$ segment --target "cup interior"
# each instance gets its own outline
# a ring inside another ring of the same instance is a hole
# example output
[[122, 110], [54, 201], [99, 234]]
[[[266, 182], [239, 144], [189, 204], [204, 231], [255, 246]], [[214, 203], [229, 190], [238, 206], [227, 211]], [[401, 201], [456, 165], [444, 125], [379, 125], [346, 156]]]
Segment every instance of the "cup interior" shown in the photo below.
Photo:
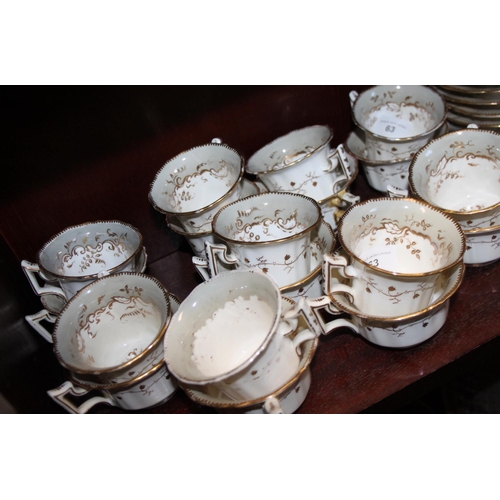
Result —
[[202, 385], [227, 379], [248, 367], [265, 349], [277, 328], [281, 312], [281, 303], [279, 290], [275, 283], [262, 272], [254, 270], [236, 271], [222, 273], [196, 287], [182, 303], [169, 324], [164, 341], [165, 359], [171, 373], [184, 383]]
[[321, 220], [321, 209], [315, 201], [308, 197], [296, 194], [283, 192], [270, 192], [248, 197], [225, 206], [215, 216], [212, 224], [214, 233], [225, 241], [241, 243], [264, 243], [275, 242], [293, 238], [311, 231]]
[[427, 87], [415, 85], [384, 85], [374, 87], [361, 93], [354, 103], [352, 112], [354, 120], [362, 129], [376, 136], [394, 140], [417, 137], [432, 132], [443, 124], [446, 114], [446, 108], [444, 100], [438, 93]]
[[61, 364], [70, 370], [79, 373], [96, 374], [107, 373], [128, 367], [141, 359], [162, 339], [171, 314], [169, 297], [168, 293], [161, 283], [151, 276], [138, 273], [118, 273], [97, 280], [83, 288], [69, 301], [61, 312], [55, 324], [53, 335], [55, 353]]
[[157, 174], [150, 188], [149, 199], [153, 206], [162, 213], [183, 214], [199, 211], [217, 203], [236, 187], [244, 173], [243, 160], [237, 152], [225, 145], [215, 143], [196, 147], [184, 152], [167, 162]]
[[375, 198], [351, 206], [340, 219], [338, 229], [339, 241], [348, 254], [363, 265], [376, 269], [381, 272], [394, 275], [417, 276], [436, 273], [456, 264], [462, 259], [465, 248], [465, 238], [459, 226], [453, 219], [429, 204], [409, 198]]
[[250, 173], [254, 174], [277, 170], [290, 166], [305, 158], [310, 156], [316, 151], [326, 146], [333, 137], [333, 133], [330, 127], [325, 125], [316, 125], [293, 131], [276, 139], [253, 154], [247, 162], [246, 170]]
[[467, 213], [482, 211], [500, 204], [500, 134], [490, 131], [475, 129], [465, 129], [446, 134], [432, 141], [421, 149], [415, 156], [410, 166], [409, 172], [411, 189], [416, 195], [435, 206], [454, 212]]
[[78, 278], [95, 276], [104, 271], [110, 271], [120, 268], [142, 250], [142, 235], [137, 229], [130, 225], [119, 221], [97, 221], [70, 227], [57, 234], [42, 247], [38, 253], [37, 260], [42, 270], [55, 277]]

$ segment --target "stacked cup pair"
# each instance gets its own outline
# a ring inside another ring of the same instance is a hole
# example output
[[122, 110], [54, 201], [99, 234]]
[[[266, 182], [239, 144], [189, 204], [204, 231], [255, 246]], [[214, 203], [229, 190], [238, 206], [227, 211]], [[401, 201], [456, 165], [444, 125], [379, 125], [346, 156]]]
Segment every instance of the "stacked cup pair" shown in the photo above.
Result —
[[386, 85], [373, 87], [359, 94], [355, 90], [350, 93], [352, 118], [356, 127], [350, 134], [345, 143], [346, 150], [352, 154], [360, 162], [369, 185], [374, 189], [386, 193], [388, 185], [403, 189], [408, 189], [408, 173], [411, 160], [418, 150], [431, 140], [447, 131], [446, 117], [447, 113], [445, 100], [435, 91], [429, 87], [416, 85]]

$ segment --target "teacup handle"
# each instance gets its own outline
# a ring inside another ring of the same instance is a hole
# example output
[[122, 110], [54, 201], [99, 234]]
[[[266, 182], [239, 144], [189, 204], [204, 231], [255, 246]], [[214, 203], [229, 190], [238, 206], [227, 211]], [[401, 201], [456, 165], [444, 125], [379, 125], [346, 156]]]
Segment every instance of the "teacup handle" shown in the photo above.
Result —
[[317, 299], [306, 299], [303, 297], [298, 301], [296, 307], [285, 314], [294, 314], [298, 311], [302, 313], [311, 331], [314, 332], [314, 336], [327, 335], [331, 333], [338, 328], [347, 327], [359, 334], [359, 329], [352, 323], [346, 319], [341, 318], [330, 321], [326, 324], [320, 311], [322, 310], [326, 310], [332, 314], [342, 314], [342, 312], [336, 309], [329, 297], [325, 296]]
[[40, 268], [37, 264], [30, 262], [24, 259], [21, 263], [22, 268], [28, 279], [34, 291], [37, 295], [50, 294], [54, 294], [60, 296], [66, 300], [66, 296], [61, 288], [57, 286], [47, 284], [40, 286], [36, 277], [36, 274], [40, 274]]
[[285, 414], [285, 413], [278, 399], [274, 396], [269, 396], [265, 401], [262, 407], [264, 415], [265, 414]]
[[390, 184], [388, 184], [386, 188], [387, 195], [391, 198], [404, 198], [408, 197], [408, 193], [409, 194], [407, 189], [399, 188]]
[[52, 334], [46, 329], [42, 326], [40, 322], [44, 320], [51, 323], [55, 323], [57, 317], [49, 313], [46, 309], [42, 309], [42, 310], [35, 314], [25, 316], [26, 321], [32, 326], [34, 330], [38, 332], [48, 343], [53, 343]]
[[357, 91], [353, 90], [349, 93], [349, 97], [351, 108], [353, 108], [355, 103], [359, 96], [359, 94]]
[[336, 149], [329, 153], [328, 157], [329, 163], [329, 167], [323, 171], [327, 173], [334, 171], [340, 164], [343, 175], [340, 175], [336, 180], [332, 191], [334, 192], [337, 185], [341, 182], [345, 181], [350, 178], [351, 175], [349, 163], [343, 144], [339, 144]]
[[104, 403], [114, 406], [118, 406], [112, 398], [108, 396], [96, 396], [87, 400], [79, 406], [76, 405], [65, 396], [68, 394], [79, 397], [84, 396], [90, 392], [89, 390], [76, 386], [71, 381], [67, 381], [57, 388], [47, 391], [48, 395], [57, 403], [69, 412], [76, 414], [83, 414], [88, 412], [95, 404]]

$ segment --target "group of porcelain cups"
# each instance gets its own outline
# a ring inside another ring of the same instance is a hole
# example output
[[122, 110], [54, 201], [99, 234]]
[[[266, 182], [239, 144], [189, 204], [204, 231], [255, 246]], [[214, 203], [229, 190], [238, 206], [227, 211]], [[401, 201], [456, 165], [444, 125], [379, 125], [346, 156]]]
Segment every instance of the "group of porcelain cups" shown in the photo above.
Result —
[[[29, 324], [49, 342], [53, 343], [56, 358], [68, 372], [68, 380], [59, 387], [47, 392], [55, 401], [71, 413], [86, 413], [96, 404], [105, 403], [131, 411], [161, 404], [170, 399], [178, 387], [178, 383], [170, 374], [164, 362], [163, 340], [167, 326], [173, 313], [178, 308], [179, 300], [156, 279], [145, 274], [147, 256], [140, 231], [129, 224], [114, 220], [90, 222], [67, 228], [50, 239], [38, 252], [36, 262], [22, 261], [21, 265], [36, 294], [40, 296], [44, 308], [38, 313], [25, 317]], [[47, 323], [53, 323], [52, 328], [47, 328]]]
[[[333, 250], [335, 243], [336, 214], [357, 202], [359, 198], [349, 193], [349, 187], [357, 175], [359, 162], [345, 151], [342, 144], [332, 147], [333, 133], [329, 126], [316, 125], [294, 131], [274, 141], [255, 152], [246, 163], [241, 155], [218, 139], [183, 152], [167, 162], [157, 173], [151, 185], [149, 199], [154, 208], [166, 215], [166, 222], [170, 229], [186, 238], [194, 253], [193, 262], [200, 275], [206, 279], [228, 270], [257, 268], [270, 274], [277, 282], [283, 295], [294, 300], [302, 296], [317, 296], [322, 294], [322, 255]], [[250, 181], [242, 176], [246, 173], [256, 181]]]

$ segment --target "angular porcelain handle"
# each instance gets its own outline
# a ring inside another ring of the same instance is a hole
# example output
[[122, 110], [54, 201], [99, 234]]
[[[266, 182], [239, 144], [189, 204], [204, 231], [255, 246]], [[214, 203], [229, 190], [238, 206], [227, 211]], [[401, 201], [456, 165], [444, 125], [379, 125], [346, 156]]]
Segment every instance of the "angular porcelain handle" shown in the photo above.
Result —
[[192, 261], [196, 269], [202, 278], [206, 281], [210, 280], [209, 267], [207, 259], [201, 258], [202, 257], [193, 256]]
[[332, 314], [340, 314], [343, 312], [336, 309], [329, 297], [325, 296], [317, 299], [306, 299], [302, 297], [297, 303], [296, 307], [289, 312], [294, 314], [298, 310], [302, 312], [311, 331], [314, 332], [315, 336], [328, 335], [338, 328], [347, 327], [354, 330], [357, 334], [360, 330], [352, 323], [345, 319], [336, 319], [326, 323], [321, 313], [322, 310], [325, 310]]
[[272, 396], [269, 396], [265, 401], [263, 405], [263, 410], [264, 414], [285, 414], [284, 410], [283, 410], [279, 401], [276, 397]]
[[349, 93], [349, 97], [351, 106], [351, 108], [353, 108], [355, 103], [359, 96], [359, 93], [356, 91], [354, 90]]
[[56, 316], [49, 313], [46, 309], [42, 309], [42, 310], [35, 314], [25, 316], [26, 321], [32, 326], [34, 330], [38, 332], [48, 343], [53, 343], [52, 334], [42, 326], [40, 322], [44, 320], [54, 324], [56, 320]]
[[36, 264], [30, 262], [24, 259], [21, 263], [22, 268], [28, 279], [34, 291], [37, 295], [50, 294], [54, 294], [59, 296], [65, 299], [67, 299], [62, 289], [56, 286], [46, 284], [42, 286], [40, 286], [36, 277], [37, 274], [40, 274], [40, 267]]
[[230, 266], [234, 266], [238, 263], [238, 259], [228, 251], [227, 247], [223, 244], [212, 243], [209, 241], [205, 241], [205, 251], [208, 263], [209, 272], [211, 276], [215, 276], [219, 274], [218, 261], [222, 263]]
[[343, 145], [339, 144], [335, 150], [329, 154], [328, 158], [330, 163], [330, 167], [323, 171], [327, 172], [331, 172], [335, 170], [340, 165], [343, 175], [339, 176], [335, 182], [333, 192], [335, 192], [335, 188], [338, 183], [348, 180], [351, 176], [350, 168], [348, 159]]
[[407, 189], [399, 188], [390, 184], [388, 184], [386, 188], [386, 192], [389, 197], [392, 198], [404, 198], [408, 197], [408, 193], [409, 194]]
[[95, 404], [104, 403], [114, 406], [118, 406], [112, 398], [108, 396], [96, 396], [89, 399], [79, 406], [76, 405], [66, 397], [69, 394], [79, 397], [84, 396], [90, 392], [89, 390], [73, 385], [71, 381], [67, 381], [57, 388], [47, 391], [48, 395], [57, 403], [69, 412], [76, 414], [83, 414], [88, 412]]

